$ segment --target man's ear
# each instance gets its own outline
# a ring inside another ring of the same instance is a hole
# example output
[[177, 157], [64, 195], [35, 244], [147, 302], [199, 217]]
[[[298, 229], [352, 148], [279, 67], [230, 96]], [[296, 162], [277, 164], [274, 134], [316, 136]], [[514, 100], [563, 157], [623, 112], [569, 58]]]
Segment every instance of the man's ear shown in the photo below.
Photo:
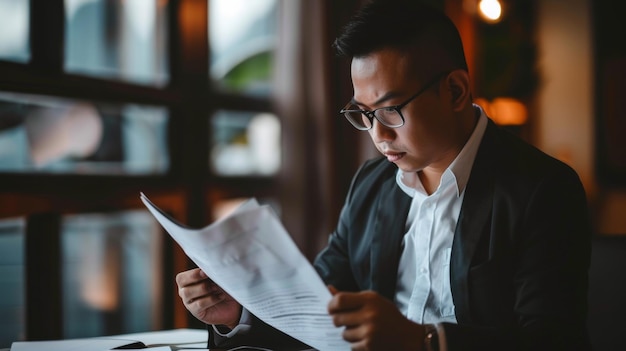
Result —
[[458, 69], [451, 72], [447, 77], [445, 82], [450, 92], [451, 102], [451, 108], [455, 111], [459, 111], [465, 108], [466, 104], [471, 100], [470, 83], [469, 75], [467, 71], [460, 69]]

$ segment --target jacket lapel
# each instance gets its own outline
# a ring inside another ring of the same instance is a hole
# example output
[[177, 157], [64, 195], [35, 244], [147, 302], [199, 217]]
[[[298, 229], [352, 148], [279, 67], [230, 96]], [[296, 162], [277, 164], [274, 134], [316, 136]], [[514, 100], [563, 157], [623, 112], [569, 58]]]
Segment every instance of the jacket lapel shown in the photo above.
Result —
[[389, 299], [393, 301], [394, 299], [397, 281], [397, 274], [401, 250], [401, 242], [405, 232], [405, 225], [411, 200], [411, 198], [407, 195], [398, 187], [394, 176], [385, 181], [381, 189], [383, 191], [377, 206], [375, 228], [370, 250], [371, 268], [371, 288]]
[[455, 232], [451, 255], [450, 270], [451, 288], [458, 322], [470, 320], [470, 309], [468, 289], [468, 276], [471, 262], [485, 228], [492, 213], [494, 182], [493, 164], [495, 151], [497, 147], [495, 141], [496, 126], [490, 120], [475, 159], [465, 193], [460, 215]]

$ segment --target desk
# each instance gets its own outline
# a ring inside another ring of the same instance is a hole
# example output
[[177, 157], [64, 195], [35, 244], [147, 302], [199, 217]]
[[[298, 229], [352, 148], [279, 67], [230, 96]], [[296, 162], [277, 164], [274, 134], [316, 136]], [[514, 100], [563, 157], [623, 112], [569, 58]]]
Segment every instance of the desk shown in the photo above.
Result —
[[[20, 342], [18, 346], [21, 351], [64, 351], [68, 349], [89, 351], [90, 350], [109, 350], [122, 349], [121, 346], [134, 344], [140, 342], [147, 346], [147, 348], [135, 347], [127, 347], [123, 349], [133, 349], [161, 351], [181, 351], [185, 350], [206, 351], [229, 351], [226, 349], [207, 349], [208, 332], [204, 329], [175, 329], [171, 330], [125, 334], [90, 338], [47, 341], [40, 341]], [[240, 351], [272, 351], [264, 348], [246, 347], [236, 347], [235, 350]], [[14, 351], [14, 344], [11, 349], [0, 349], [0, 351]], [[311, 349], [300, 351], [316, 351]]]
[[[85, 349], [83, 350], [95, 349], [102, 350], [118, 348], [122, 346], [141, 343], [147, 346], [146, 350], [154, 349], [159, 351], [192, 349], [190, 350], [207, 350], [207, 344], [208, 332], [204, 329], [174, 329], [170, 330], [105, 336], [89, 338], [45, 341], [18, 342], [13, 344], [11, 349], [0, 349], [0, 351], [13, 351], [18, 348], [25, 351], [47, 351], [71, 349]], [[132, 347], [133, 350], [138, 347]]]

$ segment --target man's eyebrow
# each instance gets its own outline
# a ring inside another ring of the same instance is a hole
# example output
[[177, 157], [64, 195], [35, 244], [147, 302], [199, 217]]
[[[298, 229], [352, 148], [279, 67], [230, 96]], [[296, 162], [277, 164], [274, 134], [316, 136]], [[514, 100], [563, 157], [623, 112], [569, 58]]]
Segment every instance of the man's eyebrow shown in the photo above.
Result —
[[[395, 91], [390, 91], [374, 102], [374, 106], [377, 106], [385, 102], [396, 98], [403, 95], [402, 93]], [[353, 97], [351, 100], [351, 104], [352, 103], [359, 106], [365, 107], [369, 107], [369, 106], [360, 102]]]

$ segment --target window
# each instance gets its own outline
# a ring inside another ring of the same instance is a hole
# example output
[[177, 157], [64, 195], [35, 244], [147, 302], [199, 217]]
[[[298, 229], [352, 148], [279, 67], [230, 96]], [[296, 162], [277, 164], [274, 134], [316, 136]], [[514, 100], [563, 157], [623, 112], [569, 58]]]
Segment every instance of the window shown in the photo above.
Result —
[[0, 315], [4, 316], [0, 322], [0, 347], [10, 347], [10, 340], [18, 340], [24, 337], [25, 329], [25, 292], [24, 269], [24, 228], [25, 222], [23, 218], [9, 218], [0, 220], [0, 288], [2, 292], [0, 302]]
[[247, 112], [222, 110], [215, 113], [212, 118], [213, 142], [210, 157], [213, 171], [217, 174], [227, 176], [257, 175], [262, 176], [275, 175], [278, 171], [281, 163], [280, 144], [280, 123], [278, 117], [272, 113], [262, 112]]
[[26, 62], [30, 59], [29, 42], [29, 29], [28, 25], [29, 11], [29, 0], [0, 0], [0, 60], [6, 60], [20, 62]]
[[204, 226], [235, 202], [254, 196], [280, 209], [275, 181], [281, 166], [281, 119], [272, 108], [274, 55], [280, 0], [143, 1], [103, 0], [0, 0], [0, 141], [0, 284], [14, 286], [0, 290], [0, 310], [9, 328], [0, 327], [0, 348], [10, 347], [11, 341], [79, 337], [185, 327], [201, 327], [180, 302], [173, 281], [175, 274], [191, 266], [185, 255], [154, 221], [138, 198], [143, 190], [158, 205], [189, 226]]
[[209, 11], [209, 38], [211, 53], [210, 73], [213, 80], [223, 89], [254, 95], [269, 96], [272, 89], [272, 77], [274, 50], [277, 44], [278, 0], [211, 0]]
[[162, 87], [167, 83], [169, 76], [167, 70], [168, 61], [167, 48], [167, 2], [155, 0], [134, 1], [112, 0], [65, 0], [65, 71], [73, 73]]
[[134, 104], [118, 105], [59, 98], [55, 97], [4, 93], [0, 93], [0, 121], [5, 121], [5, 128], [0, 128], [0, 170], [7, 172], [37, 172], [93, 174], [154, 174], [165, 173], [168, 168], [167, 133], [167, 109], [161, 107], [145, 106]]
[[65, 338], [75, 338], [162, 329], [163, 321], [161, 294], [162, 250], [162, 233], [158, 224], [150, 214], [144, 211], [127, 211], [127, 212], [104, 214], [87, 214], [68, 216], [63, 220], [62, 243], [63, 308]]
[[[219, 91], [230, 92], [242, 97], [253, 96], [266, 101], [267, 107], [273, 90], [274, 51], [277, 45], [278, 29], [277, 25], [279, 1], [275, 0], [261, 0], [252, 2], [245, 0], [210, 0], [209, 14], [210, 72], [211, 78]], [[222, 109], [216, 110], [210, 118], [211, 141], [210, 146], [210, 169], [219, 176], [273, 176], [280, 170], [281, 156], [281, 131], [280, 118], [266, 108], [249, 111]]]

